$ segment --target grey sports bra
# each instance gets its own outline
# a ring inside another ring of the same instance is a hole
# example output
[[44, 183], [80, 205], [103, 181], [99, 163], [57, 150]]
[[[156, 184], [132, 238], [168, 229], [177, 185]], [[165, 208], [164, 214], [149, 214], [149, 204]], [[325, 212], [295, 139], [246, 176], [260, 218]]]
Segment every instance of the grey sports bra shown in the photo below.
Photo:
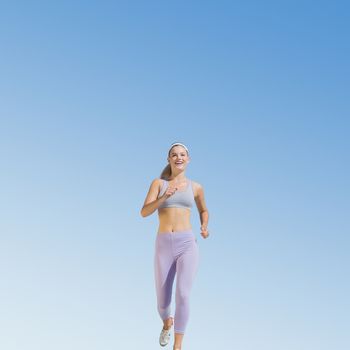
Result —
[[[175, 207], [186, 208], [191, 210], [192, 207], [194, 202], [194, 195], [192, 185], [192, 181], [188, 179], [188, 183], [185, 190], [178, 190], [172, 195], [163, 202], [158, 208], [159, 210], [160, 208]], [[162, 196], [165, 192], [167, 187], [169, 186], [169, 182], [167, 180], [163, 180], [163, 184], [159, 194], [158, 198]]]

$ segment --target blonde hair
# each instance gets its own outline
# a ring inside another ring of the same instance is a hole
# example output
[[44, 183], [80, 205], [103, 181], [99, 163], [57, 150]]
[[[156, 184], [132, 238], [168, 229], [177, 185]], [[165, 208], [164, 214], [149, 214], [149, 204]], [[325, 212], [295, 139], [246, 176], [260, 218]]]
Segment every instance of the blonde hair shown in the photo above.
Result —
[[[170, 164], [167, 164], [160, 174], [160, 178], [163, 179], [168, 180], [170, 177], [172, 173], [171, 172], [171, 168]], [[188, 156], [189, 154], [188, 148], [183, 144], [177, 142], [172, 144], [168, 152], [168, 157], [170, 157], [170, 153], [173, 147], [177, 146], [178, 145], [182, 146], [186, 151]]]

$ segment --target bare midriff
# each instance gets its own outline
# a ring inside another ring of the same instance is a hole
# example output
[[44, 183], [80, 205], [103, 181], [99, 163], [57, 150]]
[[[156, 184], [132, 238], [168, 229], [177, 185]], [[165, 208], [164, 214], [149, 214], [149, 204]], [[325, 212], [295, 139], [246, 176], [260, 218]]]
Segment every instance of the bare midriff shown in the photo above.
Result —
[[190, 209], [174, 207], [164, 208], [158, 209], [159, 225], [158, 229], [158, 233], [173, 232], [180, 232], [185, 231], [192, 230], [190, 219], [191, 215], [191, 211]]

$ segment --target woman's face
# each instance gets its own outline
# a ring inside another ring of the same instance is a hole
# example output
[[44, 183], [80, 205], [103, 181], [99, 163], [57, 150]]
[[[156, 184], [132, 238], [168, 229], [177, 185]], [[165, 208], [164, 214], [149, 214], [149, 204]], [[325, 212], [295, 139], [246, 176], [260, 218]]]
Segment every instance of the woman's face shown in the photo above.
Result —
[[185, 150], [182, 146], [178, 145], [179, 146], [174, 146], [171, 150], [169, 154], [168, 160], [170, 165], [172, 169], [172, 171], [176, 171], [176, 170], [180, 171], [185, 169], [190, 160], [190, 158], [187, 153], [186, 148]]

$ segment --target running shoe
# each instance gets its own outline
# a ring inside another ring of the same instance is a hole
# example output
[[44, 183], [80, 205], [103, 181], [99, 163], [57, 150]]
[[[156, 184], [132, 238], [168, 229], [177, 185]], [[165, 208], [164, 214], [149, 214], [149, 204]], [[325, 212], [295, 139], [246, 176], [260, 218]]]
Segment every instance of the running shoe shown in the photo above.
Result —
[[159, 342], [161, 346], [165, 346], [169, 343], [171, 334], [171, 327], [167, 330], [163, 328], [161, 331], [159, 338]]

